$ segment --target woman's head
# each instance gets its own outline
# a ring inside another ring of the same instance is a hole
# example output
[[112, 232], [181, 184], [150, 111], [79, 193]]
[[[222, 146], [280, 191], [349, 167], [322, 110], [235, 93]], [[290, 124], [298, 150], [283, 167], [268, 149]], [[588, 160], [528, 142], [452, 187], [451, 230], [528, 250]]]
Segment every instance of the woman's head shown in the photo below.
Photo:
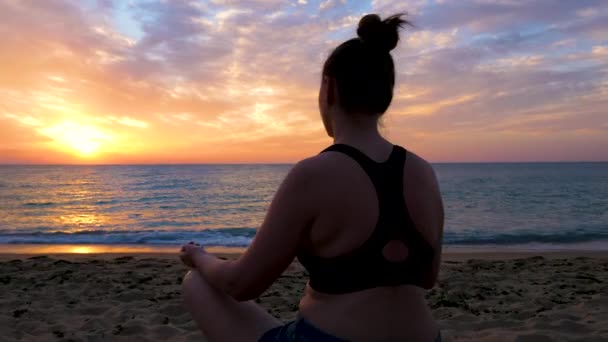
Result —
[[402, 25], [410, 23], [402, 18], [403, 14], [394, 15], [382, 20], [377, 14], [368, 14], [360, 20], [357, 31], [358, 37], [349, 40], [341, 44], [330, 54], [323, 67], [323, 77], [319, 98], [319, 104], [322, 118], [329, 135], [333, 136], [330, 117], [335, 110], [340, 110], [346, 114], [359, 115], [367, 115], [377, 117], [383, 114], [389, 106], [392, 99], [395, 80], [394, 62], [389, 52], [397, 46], [399, 38], [398, 30]]

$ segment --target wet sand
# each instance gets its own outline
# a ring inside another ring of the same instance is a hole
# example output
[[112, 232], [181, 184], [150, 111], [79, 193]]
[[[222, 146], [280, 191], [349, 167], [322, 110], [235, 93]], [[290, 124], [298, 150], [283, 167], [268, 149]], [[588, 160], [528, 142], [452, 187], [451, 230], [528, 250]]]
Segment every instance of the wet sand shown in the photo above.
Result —
[[[205, 341], [203, 337], [182, 306], [180, 282], [187, 269], [172, 253], [134, 253], [130, 255], [106, 253], [102, 254], [61, 254], [43, 255], [21, 254], [0, 254], [0, 341]], [[608, 252], [575, 252], [546, 253], [449, 253], [444, 256], [439, 283], [426, 295], [447, 341], [608, 341]], [[307, 275], [299, 264], [295, 263], [257, 300], [272, 314], [284, 321], [294, 319]]]

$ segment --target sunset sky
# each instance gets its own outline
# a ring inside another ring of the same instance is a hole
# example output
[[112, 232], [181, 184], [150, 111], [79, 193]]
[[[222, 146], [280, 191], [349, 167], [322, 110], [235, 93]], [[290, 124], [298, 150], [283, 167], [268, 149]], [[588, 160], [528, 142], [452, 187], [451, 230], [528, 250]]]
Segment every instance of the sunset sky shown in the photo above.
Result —
[[382, 17], [405, 10], [417, 27], [403, 31], [401, 43], [393, 52], [398, 72], [394, 100], [384, 119], [382, 132], [391, 140], [434, 162], [485, 161], [608, 161], [608, 1], [422, 0], [404, 1], [286, 0], [169, 0], [165, 1], [107, 0], [0, 0], [0, 163], [234, 163], [293, 162], [316, 153], [333, 142], [325, 134], [316, 106], [321, 66], [331, 49], [341, 42], [355, 36], [357, 21], [366, 13], [379, 13]]

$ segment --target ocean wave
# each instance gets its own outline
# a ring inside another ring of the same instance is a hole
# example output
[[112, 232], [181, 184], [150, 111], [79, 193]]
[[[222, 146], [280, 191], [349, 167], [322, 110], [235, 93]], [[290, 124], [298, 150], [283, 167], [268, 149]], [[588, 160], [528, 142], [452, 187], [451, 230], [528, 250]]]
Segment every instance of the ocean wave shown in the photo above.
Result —
[[20, 184], [15, 187], [19, 188], [24, 189], [39, 188], [40, 186], [41, 185], [27, 184]]
[[[0, 244], [110, 244], [177, 245], [191, 241], [196, 241], [206, 246], [239, 247], [245, 247], [249, 245], [256, 233], [256, 228], [222, 228], [193, 231], [144, 230], [122, 231], [85, 230], [68, 233], [64, 232], [8, 233], [0, 233]], [[602, 232], [593, 232], [572, 231], [548, 234], [534, 233], [514, 233], [479, 236], [469, 233], [446, 232], [444, 236], [444, 244], [450, 246], [471, 246], [494, 245], [504, 246], [539, 243], [544, 244], [557, 244], [562, 245], [602, 241], [608, 241], [608, 233]]]
[[161, 205], [157, 208], [162, 209], [183, 209], [187, 207], [187, 206], [182, 204], [180, 205]]
[[113, 200], [99, 200], [95, 201], [96, 206], [97, 205], [101, 205], [114, 204], [120, 203], [120, 201], [115, 199], [111, 199]]
[[160, 180], [156, 178], [151, 179], [138, 182], [131, 185], [134, 189], [145, 190], [158, 190], [189, 189], [193, 189], [196, 184], [193, 180], [184, 180], [174, 179], [164, 180]]
[[142, 203], [156, 202], [170, 200], [176, 200], [183, 199], [184, 197], [180, 195], [158, 195], [156, 196], [149, 196], [141, 197], [135, 200], [135, 202], [144, 202]]
[[179, 221], [165, 220], [161, 220], [159, 221], [144, 222], [142, 225], [145, 227], [150, 228], [176, 227], [185, 227], [200, 226], [200, 222], [196, 221]]
[[23, 206], [51, 206], [57, 204], [53, 202], [27, 202], [23, 204], [25, 205]]
[[512, 245], [532, 243], [566, 244], [608, 240], [608, 232], [594, 231], [583, 231], [577, 230], [575, 231], [554, 232], [548, 233], [520, 232], [478, 235], [474, 234], [466, 234], [451, 232], [446, 232], [444, 236], [444, 244], [451, 245]]
[[177, 245], [191, 241], [196, 241], [206, 246], [244, 247], [248, 246], [255, 235], [256, 230], [252, 228], [226, 228], [222, 229], [212, 229], [197, 231], [104, 231], [100, 230], [80, 231], [69, 233], [62, 232], [42, 233], [0, 233], [0, 244], [106, 244], [111, 245], [116, 244], [173, 245]]

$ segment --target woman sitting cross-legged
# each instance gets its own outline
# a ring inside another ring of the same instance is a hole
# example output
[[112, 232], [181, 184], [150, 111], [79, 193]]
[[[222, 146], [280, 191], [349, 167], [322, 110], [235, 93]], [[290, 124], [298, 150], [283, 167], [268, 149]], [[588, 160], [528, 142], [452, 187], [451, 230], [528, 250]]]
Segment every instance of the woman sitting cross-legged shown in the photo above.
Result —
[[[208, 341], [440, 341], [439, 331], [425, 298], [425, 289], [432, 288], [438, 275], [443, 229], [443, 206], [434, 172], [430, 164], [415, 154], [386, 140], [378, 132], [378, 121], [391, 103], [396, 72], [390, 51], [397, 45], [400, 27], [407, 23], [400, 14], [382, 20], [374, 14], [362, 17], [357, 30], [358, 37], [344, 42], [333, 51], [324, 64], [319, 95], [319, 106], [323, 124], [334, 143], [319, 154], [298, 162], [290, 171], [276, 193], [263, 223], [249, 247], [237, 260], [224, 260], [207, 253], [199, 245], [192, 243], [182, 246], [181, 259], [193, 269], [185, 276], [183, 287], [187, 307]], [[252, 301], [263, 293], [296, 258], [310, 274], [295, 321], [283, 324]]]

